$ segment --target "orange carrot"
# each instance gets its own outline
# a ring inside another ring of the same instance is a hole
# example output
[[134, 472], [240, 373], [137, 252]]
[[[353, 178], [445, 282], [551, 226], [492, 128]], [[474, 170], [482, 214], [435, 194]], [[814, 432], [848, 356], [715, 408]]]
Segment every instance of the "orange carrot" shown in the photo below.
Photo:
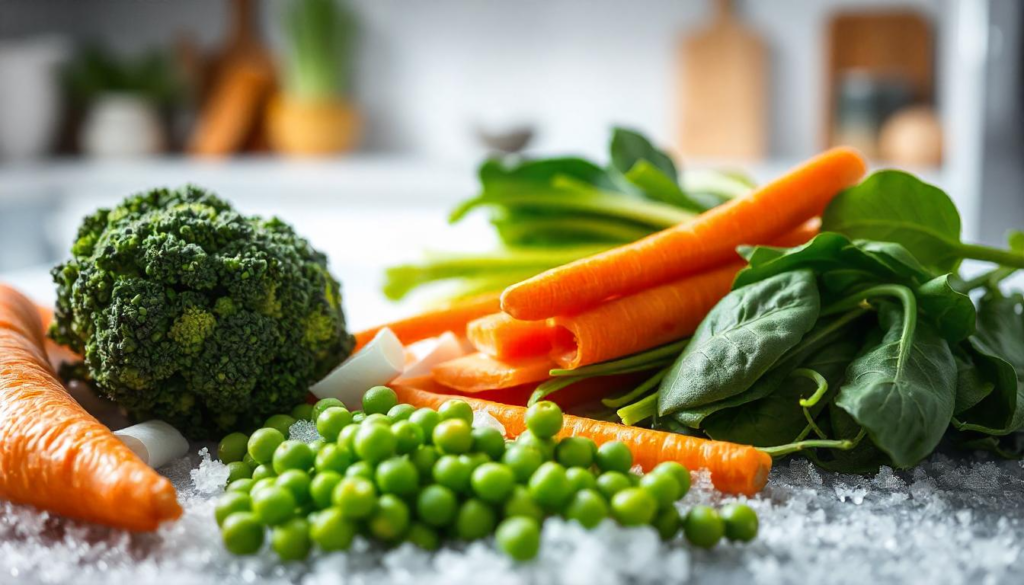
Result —
[[[47, 335], [44, 340], [45, 350], [52, 368], [57, 372], [63, 364], [74, 364], [82, 361], [82, 357], [68, 347], [59, 344], [54, 341]], [[49, 308], [38, 304], [37, 308], [39, 316], [42, 322], [42, 326], [44, 331], [48, 329], [54, 318], [54, 311]]]
[[513, 361], [502, 361], [482, 353], [475, 353], [440, 364], [432, 369], [432, 375], [438, 383], [463, 392], [476, 392], [509, 388], [549, 378], [549, 371], [556, 365], [547, 355], [533, 356]]
[[745, 264], [736, 262], [708, 272], [702, 273], [606, 302], [582, 313], [554, 318], [555, 330], [551, 356], [562, 368], [571, 369], [621, 357], [658, 346], [690, 335], [719, 300], [729, 292], [735, 276]]
[[832, 198], [841, 190], [857, 182], [866, 171], [866, 164], [860, 154], [849, 148], [836, 148], [819, 155], [780, 178], [742, 197], [731, 200], [702, 214], [691, 221], [662, 231], [632, 243], [552, 269], [506, 289], [502, 296], [502, 308], [507, 314], [522, 320], [539, 320], [588, 309], [609, 298], [633, 293], [730, 262], [738, 245], [769, 243], [821, 213]]
[[21, 294], [0, 284], [0, 497], [14, 502], [32, 505], [61, 515], [130, 530], [152, 531], [163, 521], [177, 519], [182, 513], [172, 484], [143, 463], [137, 456], [105, 427], [87, 413], [69, 396], [50, 368], [44, 348], [43, 331], [36, 307]]
[[467, 328], [467, 335], [471, 343], [480, 351], [498, 359], [513, 359], [545, 353], [551, 351], [553, 329], [546, 321], [523, 321], [515, 319], [504, 313], [496, 313], [472, 321]]
[[[564, 425], [558, 436], [585, 436], [600, 444], [615, 440], [623, 442], [632, 450], [635, 462], [647, 472], [662, 461], [676, 461], [693, 470], [709, 469], [714, 486], [722, 492], [752, 495], [761, 490], [767, 481], [772, 462], [767, 454], [753, 447], [600, 421], [565, 414]], [[469, 403], [473, 409], [486, 411], [502, 423], [510, 437], [516, 437], [525, 430], [525, 407], [513, 406], [468, 397], [463, 399]], [[453, 397], [421, 390], [408, 385], [395, 385], [399, 401], [419, 407], [436, 408]]]
[[[613, 394], [630, 390], [651, 376], [649, 371], [633, 373], [589, 378], [578, 382], [550, 395], [545, 399], [554, 402], [564, 409], [567, 409], [594, 402]], [[394, 383], [435, 393], [456, 396], [471, 396], [475, 398], [510, 405], [526, 406], [538, 383], [530, 383], [503, 389], [487, 390], [479, 392], [463, 392], [438, 383], [431, 375], [402, 379]]]
[[475, 319], [500, 311], [499, 294], [495, 292], [460, 300], [436, 309], [369, 329], [356, 334], [356, 352], [367, 343], [382, 329], [386, 327], [391, 329], [404, 345], [440, 335], [450, 330], [460, 337], [465, 337], [467, 324]]

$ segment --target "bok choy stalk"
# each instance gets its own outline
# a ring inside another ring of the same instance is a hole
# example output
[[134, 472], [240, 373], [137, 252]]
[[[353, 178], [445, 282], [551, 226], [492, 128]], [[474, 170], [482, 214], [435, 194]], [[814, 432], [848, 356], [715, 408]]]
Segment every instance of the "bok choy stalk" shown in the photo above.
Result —
[[287, 5], [284, 17], [288, 49], [285, 56], [285, 68], [284, 82], [289, 93], [295, 97], [312, 100], [332, 99], [347, 93], [351, 76], [352, 54], [354, 47], [355, 21], [346, 4], [333, 0], [296, 0]]

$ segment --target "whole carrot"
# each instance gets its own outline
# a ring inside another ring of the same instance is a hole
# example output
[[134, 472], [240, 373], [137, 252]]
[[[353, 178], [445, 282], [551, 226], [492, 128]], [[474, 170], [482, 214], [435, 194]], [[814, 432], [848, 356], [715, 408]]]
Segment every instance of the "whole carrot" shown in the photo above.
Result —
[[403, 344], [409, 344], [425, 339], [438, 336], [450, 330], [460, 337], [466, 336], [466, 326], [470, 321], [500, 311], [499, 292], [494, 292], [460, 300], [410, 317], [398, 320], [356, 333], [356, 352], [367, 343], [382, 329], [386, 327], [391, 329]]
[[172, 484], [147, 466], [104, 426], [82, 409], [68, 394], [52, 372], [45, 350], [42, 325], [36, 307], [21, 294], [0, 284], [0, 498], [37, 507], [57, 514], [125, 529], [145, 531], [154, 530], [161, 522], [178, 518], [182, 513]]
[[[591, 438], [599, 445], [611, 441], [621, 441], [631, 448], [635, 462], [646, 471], [664, 461], [676, 461], [691, 469], [709, 469], [714, 486], [722, 492], [752, 495], [761, 490], [766, 483], [771, 466], [771, 457], [754, 447], [646, 429], [566, 415], [560, 436], [579, 436]], [[459, 397], [469, 403], [473, 409], [486, 411], [502, 423], [510, 437], [519, 436], [525, 429], [525, 408], [466, 397]], [[422, 390], [406, 385], [395, 386], [399, 401], [422, 407], [436, 408], [454, 397]]]
[[502, 296], [502, 310], [514, 317], [525, 320], [539, 320], [584, 310], [610, 298], [630, 294], [729, 262], [737, 245], [767, 244], [821, 213], [832, 198], [843, 189], [856, 183], [866, 171], [866, 164], [860, 154], [850, 148], [835, 148], [815, 157], [783, 176], [743, 197], [739, 197], [703, 213], [692, 221], [667, 229], [632, 243], [549, 270], [506, 289]]

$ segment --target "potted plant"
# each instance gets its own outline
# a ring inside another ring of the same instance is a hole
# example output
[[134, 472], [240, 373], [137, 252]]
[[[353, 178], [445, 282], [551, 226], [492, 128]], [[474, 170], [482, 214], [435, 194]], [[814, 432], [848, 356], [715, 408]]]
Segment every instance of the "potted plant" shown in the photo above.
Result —
[[323, 155], [351, 150], [358, 140], [360, 125], [358, 112], [348, 97], [354, 30], [354, 20], [346, 7], [333, 0], [297, 0], [290, 4], [285, 17], [287, 46], [284, 62], [283, 89], [271, 99], [267, 112], [267, 127], [270, 144], [277, 151], [292, 155]]

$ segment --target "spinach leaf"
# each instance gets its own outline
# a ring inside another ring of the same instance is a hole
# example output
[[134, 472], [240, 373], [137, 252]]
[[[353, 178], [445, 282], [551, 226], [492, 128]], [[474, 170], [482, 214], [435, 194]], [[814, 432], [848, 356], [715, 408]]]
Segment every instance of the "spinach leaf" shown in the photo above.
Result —
[[663, 380], [659, 390], [658, 411], [662, 417], [682, 409], [712, 403], [744, 392], [789, 350], [798, 343], [817, 321], [820, 303], [814, 275], [810, 270], [799, 270], [778, 275], [752, 285], [732, 291], [713, 308], [697, 329], [686, 348]]
[[836, 404], [849, 413], [858, 424], [866, 429], [871, 440], [900, 467], [912, 466], [932, 452], [941, 439], [953, 413], [956, 389], [956, 364], [947, 343], [929, 323], [918, 320], [915, 312], [908, 313], [904, 307], [885, 302], [879, 304], [879, 320], [885, 333], [881, 343], [851, 362], [846, 373], [846, 381], [837, 395]]
[[649, 161], [641, 160], [625, 173], [625, 178], [633, 185], [639, 188], [643, 195], [650, 199], [670, 204], [699, 213], [718, 205], [721, 201], [709, 196], [702, 199], [698, 199], [683, 191], [674, 179], [666, 175]]
[[662, 174], [670, 179], [673, 183], [678, 184], [678, 172], [672, 159], [664, 152], [653, 146], [651, 142], [641, 134], [635, 131], [623, 128], [614, 128], [610, 148], [611, 166], [621, 174], [626, 175], [639, 161], [647, 161]]
[[875, 173], [862, 183], [843, 192], [833, 199], [823, 215], [823, 230], [839, 232], [855, 239], [881, 240], [901, 244], [924, 265], [941, 272], [954, 272], [964, 254], [960, 240], [961, 227], [960, 216], [952, 200], [940, 189], [904, 172], [888, 170]]
[[968, 341], [951, 348], [957, 367], [957, 388], [954, 407], [954, 416], [959, 415], [978, 404], [994, 390], [995, 384], [988, 373], [983, 370], [979, 363], [987, 357], [975, 350], [972, 343]]
[[958, 343], [973, 334], [975, 329], [976, 311], [971, 299], [966, 295], [954, 290], [950, 282], [951, 275], [947, 274], [935, 278], [923, 284], [915, 290], [919, 309], [950, 343]]
[[[812, 450], [804, 452], [812, 462], [826, 470], [841, 473], [854, 473], [859, 474], [876, 473], [882, 465], [895, 466], [888, 456], [869, 440], [863, 440], [851, 450]], [[840, 440], [853, 440], [862, 429], [852, 417], [832, 402], [828, 406], [827, 424], [818, 425], [831, 430], [830, 436]]]
[[548, 186], [558, 177], [569, 177], [601, 188], [612, 188], [614, 185], [606, 170], [584, 159], [576, 157], [559, 157], [547, 159], [531, 160], [512, 165], [507, 164], [498, 159], [490, 159], [484, 162], [478, 170], [478, 174], [483, 191], [495, 195], [505, 192]]
[[[791, 376], [793, 368], [786, 371], [786, 377], [772, 394], [743, 406], [720, 411], [706, 418], [703, 427], [705, 432], [712, 438], [763, 447], [777, 446], [791, 442], [799, 435], [807, 423], [799, 399], [808, 397], [814, 390], [814, 385], [804, 378], [795, 378]], [[816, 371], [827, 380], [829, 391], [810, 411], [815, 417], [830, 401], [842, 382], [846, 367], [860, 350], [860, 343], [856, 336], [848, 336], [826, 346], [809, 359], [799, 364], [799, 367]]]

